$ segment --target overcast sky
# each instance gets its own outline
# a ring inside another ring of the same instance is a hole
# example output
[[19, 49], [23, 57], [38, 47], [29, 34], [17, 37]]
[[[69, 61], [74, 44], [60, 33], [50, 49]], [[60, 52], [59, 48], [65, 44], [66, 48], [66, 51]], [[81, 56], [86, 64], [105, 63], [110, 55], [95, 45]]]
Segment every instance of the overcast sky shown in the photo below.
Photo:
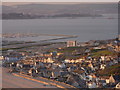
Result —
[[[2, 0], [3, 3], [4, 2], [118, 2], [120, 0]], [[0, 0], [0, 1], [1, 1], [1, 0]]]

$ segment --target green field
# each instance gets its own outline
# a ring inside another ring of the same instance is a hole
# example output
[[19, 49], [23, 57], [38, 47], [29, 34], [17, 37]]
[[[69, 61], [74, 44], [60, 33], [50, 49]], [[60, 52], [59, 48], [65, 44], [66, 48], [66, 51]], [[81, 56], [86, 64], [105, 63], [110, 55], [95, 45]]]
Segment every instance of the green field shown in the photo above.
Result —
[[116, 75], [120, 75], [120, 63], [106, 68], [103, 70], [98, 71], [97, 74], [99, 74], [101, 76], [105, 76]]
[[95, 50], [97, 51], [92, 51], [91, 54], [92, 57], [100, 57], [101, 55], [105, 55], [110, 56], [108, 55], [113, 56], [118, 54], [112, 51], [106, 50]]

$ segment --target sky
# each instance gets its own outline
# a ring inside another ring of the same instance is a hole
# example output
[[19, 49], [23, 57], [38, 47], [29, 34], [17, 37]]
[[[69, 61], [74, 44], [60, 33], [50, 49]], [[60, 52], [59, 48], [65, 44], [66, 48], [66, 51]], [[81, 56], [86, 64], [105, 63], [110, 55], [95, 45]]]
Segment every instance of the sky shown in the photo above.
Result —
[[[120, 0], [2, 0], [3, 3], [4, 2], [118, 2]], [[0, 1], [1, 1], [1, 0], [0, 0]]]

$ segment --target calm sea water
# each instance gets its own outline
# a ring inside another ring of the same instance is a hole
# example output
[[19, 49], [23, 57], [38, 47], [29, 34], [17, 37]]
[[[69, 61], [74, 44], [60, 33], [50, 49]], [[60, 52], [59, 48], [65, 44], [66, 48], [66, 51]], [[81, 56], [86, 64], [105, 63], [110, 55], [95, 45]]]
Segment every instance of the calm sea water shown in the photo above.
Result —
[[[5, 33], [19, 33], [17, 32], [24, 33], [32, 33], [49, 34], [56, 34], [73, 35], [78, 35], [78, 38], [68, 39], [71, 40], [77, 40], [82, 42], [85, 41], [94, 40], [98, 40], [111, 39], [116, 38], [116, 37], [118, 34], [118, 21], [115, 17], [114, 19], [108, 17], [112, 17], [110, 16], [106, 15], [105, 17], [93, 18], [88, 17], [72, 19], [41, 19], [17, 20], [3, 20], [3, 26], [2, 32]], [[36, 40], [47, 39], [47, 37], [39, 37], [41, 38], [36, 38]], [[48, 39], [50, 38], [49, 36]], [[65, 39], [64, 41], [66, 41]]]

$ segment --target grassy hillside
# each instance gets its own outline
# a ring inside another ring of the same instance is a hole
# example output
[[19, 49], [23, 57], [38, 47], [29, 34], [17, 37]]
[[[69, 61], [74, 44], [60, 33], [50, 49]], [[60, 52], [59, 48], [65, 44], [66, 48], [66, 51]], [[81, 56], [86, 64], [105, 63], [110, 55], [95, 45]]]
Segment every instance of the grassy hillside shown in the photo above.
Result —
[[108, 50], [100, 50], [96, 51], [92, 51], [92, 57], [100, 57], [102, 55], [109, 55], [113, 56], [117, 54], [116, 53]]
[[113, 75], [120, 75], [120, 63], [115, 65], [114, 65], [107, 68], [103, 70], [98, 71], [97, 73], [102, 76], [107, 76], [112, 74]]

